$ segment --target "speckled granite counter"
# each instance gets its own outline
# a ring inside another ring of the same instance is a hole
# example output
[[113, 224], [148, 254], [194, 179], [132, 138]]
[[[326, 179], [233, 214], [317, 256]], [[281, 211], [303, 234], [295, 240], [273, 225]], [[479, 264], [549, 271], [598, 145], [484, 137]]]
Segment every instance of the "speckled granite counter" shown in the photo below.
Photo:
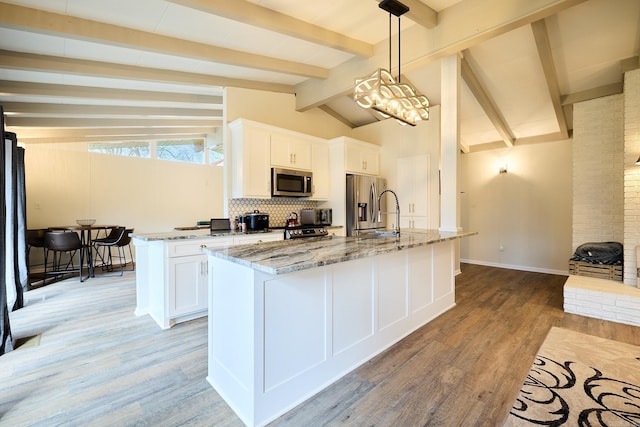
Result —
[[415, 230], [410, 232], [403, 231], [399, 238], [394, 236], [384, 237], [367, 236], [357, 237], [337, 237], [339, 236], [290, 240], [283, 242], [271, 242], [258, 245], [245, 245], [220, 249], [206, 249], [210, 255], [252, 268], [256, 270], [271, 274], [283, 274], [356, 259], [388, 253], [460, 238], [478, 233], [472, 232], [446, 233], [435, 230]]
[[155, 233], [135, 234], [137, 233], [131, 234], [131, 237], [145, 241], [158, 241], [181, 240], [200, 239], [204, 238], [238, 236], [257, 235], [275, 233], [282, 233], [282, 230], [271, 230], [264, 232], [249, 233], [235, 232], [218, 232], [210, 233], [208, 229], [203, 229], [201, 230], [191, 230], [175, 231]]

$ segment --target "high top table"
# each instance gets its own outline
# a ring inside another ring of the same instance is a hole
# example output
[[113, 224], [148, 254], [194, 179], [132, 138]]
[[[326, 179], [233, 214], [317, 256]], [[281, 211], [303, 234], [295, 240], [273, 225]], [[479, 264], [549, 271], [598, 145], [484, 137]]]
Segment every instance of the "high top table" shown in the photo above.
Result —
[[67, 225], [65, 226], [61, 226], [47, 227], [51, 231], [74, 231], [79, 233], [83, 250], [86, 250], [87, 265], [89, 277], [95, 277], [95, 269], [93, 263], [92, 246], [93, 248], [92, 231], [98, 230], [98, 235], [100, 230], [109, 230], [120, 226], [114, 225], [93, 225], [89, 226], [71, 225]]

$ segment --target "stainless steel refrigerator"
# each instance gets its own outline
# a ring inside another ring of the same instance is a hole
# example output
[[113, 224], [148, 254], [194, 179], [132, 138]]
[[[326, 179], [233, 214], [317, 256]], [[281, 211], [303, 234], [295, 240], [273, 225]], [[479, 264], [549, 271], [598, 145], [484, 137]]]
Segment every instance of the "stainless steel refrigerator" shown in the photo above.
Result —
[[346, 180], [346, 226], [347, 236], [355, 236], [362, 232], [373, 231], [386, 228], [386, 216], [382, 215], [379, 222], [378, 217], [379, 206], [378, 205], [378, 197], [382, 191], [386, 190], [386, 179], [360, 175], [347, 175]]

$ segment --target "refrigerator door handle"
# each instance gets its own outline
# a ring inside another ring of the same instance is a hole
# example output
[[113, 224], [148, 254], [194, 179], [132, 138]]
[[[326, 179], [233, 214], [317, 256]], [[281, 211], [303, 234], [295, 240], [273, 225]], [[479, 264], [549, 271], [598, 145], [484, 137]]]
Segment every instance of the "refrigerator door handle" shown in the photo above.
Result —
[[371, 185], [370, 190], [370, 214], [371, 222], [375, 223], [379, 220], [377, 220], [376, 212], [377, 208], [376, 203], [376, 190], [375, 183], [374, 181]]

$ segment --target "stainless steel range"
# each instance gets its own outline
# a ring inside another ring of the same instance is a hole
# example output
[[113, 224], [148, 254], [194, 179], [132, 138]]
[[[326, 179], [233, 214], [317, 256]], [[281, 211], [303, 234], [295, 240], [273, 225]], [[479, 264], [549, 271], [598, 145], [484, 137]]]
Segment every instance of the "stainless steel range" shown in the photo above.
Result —
[[284, 240], [294, 239], [316, 237], [322, 237], [328, 235], [328, 231], [326, 227], [322, 226], [298, 226], [294, 227], [286, 227], [284, 230]]

